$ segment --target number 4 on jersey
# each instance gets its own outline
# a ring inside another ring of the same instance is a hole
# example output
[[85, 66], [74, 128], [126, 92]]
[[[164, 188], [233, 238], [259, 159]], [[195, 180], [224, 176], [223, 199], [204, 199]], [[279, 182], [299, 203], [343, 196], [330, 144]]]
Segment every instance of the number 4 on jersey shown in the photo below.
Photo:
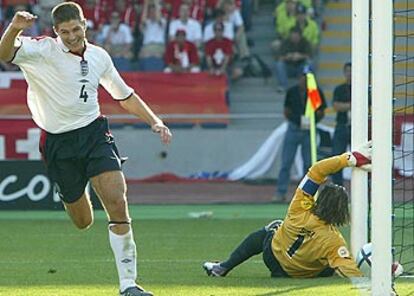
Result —
[[80, 92], [80, 96], [79, 97], [85, 101], [83, 102], [86, 102], [88, 98], [87, 90], [86, 92], [85, 89], [85, 85], [82, 85]]

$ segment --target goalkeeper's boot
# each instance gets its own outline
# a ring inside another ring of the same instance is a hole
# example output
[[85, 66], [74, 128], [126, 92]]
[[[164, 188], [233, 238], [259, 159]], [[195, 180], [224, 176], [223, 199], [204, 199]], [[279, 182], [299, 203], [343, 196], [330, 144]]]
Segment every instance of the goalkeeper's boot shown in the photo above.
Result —
[[203, 268], [206, 272], [208, 276], [221, 277], [225, 277], [228, 272], [229, 271], [225, 268], [221, 266], [219, 262], [206, 262], [203, 264]]
[[120, 296], [153, 296], [153, 293], [148, 291], [145, 291], [141, 286], [137, 285], [137, 286], [130, 287], [121, 292], [120, 291]]

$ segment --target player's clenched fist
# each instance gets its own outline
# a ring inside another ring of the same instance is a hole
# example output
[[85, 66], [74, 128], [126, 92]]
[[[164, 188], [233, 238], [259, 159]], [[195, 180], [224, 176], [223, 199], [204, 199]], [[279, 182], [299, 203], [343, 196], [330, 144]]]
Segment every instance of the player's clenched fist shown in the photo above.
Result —
[[37, 16], [25, 11], [20, 11], [16, 13], [13, 18], [11, 24], [12, 27], [19, 30], [23, 30], [27, 28], [31, 27], [37, 18]]

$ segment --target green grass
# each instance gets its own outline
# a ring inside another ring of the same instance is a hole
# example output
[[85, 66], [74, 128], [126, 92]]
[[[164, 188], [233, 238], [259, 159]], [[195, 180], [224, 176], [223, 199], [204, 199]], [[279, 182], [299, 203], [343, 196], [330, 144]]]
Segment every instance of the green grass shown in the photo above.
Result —
[[[235, 270], [227, 278], [210, 278], [205, 275], [201, 267], [202, 261], [210, 259], [223, 259], [246, 234], [264, 225], [271, 219], [284, 216], [287, 206], [273, 205], [216, 205], [214, 206], [147, 206], [131, 207], [131, 213], [134, 220], [134, 229], [138, 247], [139, 265], [139, 282], [159, 296], [186, 295], [193, 296], [231, 296], [252, 295], [259, 296], [282, 295], [361, 295], [347, 280], [338, 278], [320, 279], [271, 279], [259, 255]], [[95, 225], [87, 231], [77, 231], [63, 212], [3, 212], [0, 216], [0, 295], [27, 296], [86, 296], [117, 295], [117, 278], [114, 262], [107, 238], [107, 228], [104, 213], [97, 211]], [[397, 280], [397, 290], [400, 295], [414, 295], [414, 282], [407, 280]], [[193, 212], [213, 212], [209, 219], [191, 219], [188, 214]]]

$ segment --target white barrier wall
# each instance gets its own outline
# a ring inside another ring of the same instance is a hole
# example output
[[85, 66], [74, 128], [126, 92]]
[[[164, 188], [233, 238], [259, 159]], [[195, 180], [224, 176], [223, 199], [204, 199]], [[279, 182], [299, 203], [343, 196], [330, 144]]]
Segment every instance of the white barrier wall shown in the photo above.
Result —
[[[173, 134], [173, 140], [171, 144], [167, 146], [161, 144], [157, 135], [146, 129], [123, 128], [125, 129], [116, 129], [112, 131], [114, 135], [119, 149], [122, 156], [128, 156], [129, 158], [124, 167], [124, 171], [127, 177], [132, 179], [145, 177], [163, 172], [173, 172], [179, 175], [186, 176], [201, 171], [211, 172], [218, 170], [224, 171], [234, 169], [249, 160], [272, 132], [272, 130], [243, 130], [221, 129], [182, 129], [172, 130]], [[272, 168], [269, 173], [271, 177], [276, 178], [276, 168]]]

